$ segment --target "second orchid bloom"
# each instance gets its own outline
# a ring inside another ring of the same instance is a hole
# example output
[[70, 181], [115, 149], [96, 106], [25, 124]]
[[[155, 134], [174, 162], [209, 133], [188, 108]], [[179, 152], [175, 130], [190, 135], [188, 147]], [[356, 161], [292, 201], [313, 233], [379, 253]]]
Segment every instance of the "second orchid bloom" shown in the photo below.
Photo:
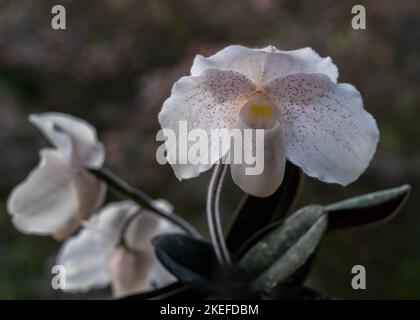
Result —
[[56, 239], [61, 240], [65, 238], [77, 229], [82, 221], [87, 218], [98, 208], [102, 205], [107, 187], [87, 171], [88, 167], [99, 168], [103, 165], [105, 158], [105, 152], [102, 143], [98, 141], [96, 131], [91, 125], [84, 121], [66, 114], [54, 113], [30, 115], [30, 121], [43, 132], [54, 147], [41, 150], [40, 155], [41, 160], [37, 168], [19, 185], [14, 189], [8, 200], [8, 211], [12, 216], [14, 225], [24, 233], [43, 235], [53, 235]]
[[[137, 205], [129, 200], [109, 204], [91, 218], [77, 235], [68, 239], [64, 244], [58, 255], [57, 263], [65, 267], [66, 273], [66, 291], [86, 291], [93, 288], [100, 288], [111, 284], [114, 296], [123, 296], [137, 292], [141, 292], [161, 287], [175, 281], [174, 277], [162, 266], [155, 255], [154, 249], [151, 243], [152, 238], [163, 233], [182, 233], [181, 230], [166, 220], [146, 210], [142, 209]], [[164, 200], [157, 200], [156, 204], [162, 207], [170, 214], [173, 208]]]

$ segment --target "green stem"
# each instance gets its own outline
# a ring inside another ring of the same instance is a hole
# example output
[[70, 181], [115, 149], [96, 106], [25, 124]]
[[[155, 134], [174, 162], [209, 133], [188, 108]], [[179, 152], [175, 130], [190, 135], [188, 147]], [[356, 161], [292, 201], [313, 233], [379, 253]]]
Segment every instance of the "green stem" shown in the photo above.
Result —
[[174, 214], [169, 214], [157, 206], [151, 198], [146, 194], [140, 190], [134, 188], [107, 169], [105, 168], [97, 169], [91, 167], [88, 171], [103, 181], [112, 189], [117, 193], [125, 197], [134, 201], [144, 208], [150, 210], [165, 219], [173, 223], [192, 236], [201, 239], [202, 237], [200, 233], [192, 226], [186, 221], [180, 217]]
[[209, 185], [207, 199], [207, 218], [210, 236], [212, 241], [216, 256], [220, 264], [224, 268], [229, 268], [232, 264], [231, 256], [227, 247], [222, 228], [220, 213], [220, 196], [225, 174], [228, 166], [218, 163], [215, 166]]

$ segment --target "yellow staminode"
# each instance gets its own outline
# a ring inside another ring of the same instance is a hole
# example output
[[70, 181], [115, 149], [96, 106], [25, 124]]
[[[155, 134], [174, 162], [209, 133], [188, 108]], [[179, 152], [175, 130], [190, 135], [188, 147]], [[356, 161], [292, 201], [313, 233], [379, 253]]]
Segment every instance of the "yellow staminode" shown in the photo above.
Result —
[[250, 106], [249, 112], [251, 117], [255, 119], [260, 118], [267, 119], [271, 117], [272, 113], [271, 107], [268, 105], [266, 104], [262, 105], [254, 104]]

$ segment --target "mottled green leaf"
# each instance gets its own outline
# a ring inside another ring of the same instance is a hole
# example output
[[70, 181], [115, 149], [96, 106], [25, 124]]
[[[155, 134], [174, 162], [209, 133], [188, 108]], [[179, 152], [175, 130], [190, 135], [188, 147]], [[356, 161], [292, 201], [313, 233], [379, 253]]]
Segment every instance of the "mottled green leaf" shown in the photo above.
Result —
[[262, 274], [253, 281], [251, 285], [252, 290], [257, 291], [262, 291], [269, 293], [301, 267], [313, 253], [318, 245], [327, 226], [327, 218], [325, 215], [321, 215], [307, 231], [303, 233], [299, 239], [276, 261]]
[[376, 192], [352, 198], [329, 205], [325, 207], [328, 214], [328, 231], [347, 228], [352, 228], [371, 224], [375, 224], [386, 221], [396, 215], [405, 203], [410, 193], [411, 187], [408, 185], [404, 185], [399, 187]]
[[[314, 250], [317, 243], [313, 244], [306, 243], [318, 240], [326, 227], [326, 219], [325, 212], [322, 206], [314, 205], [302, 208], [285, 220], [285, 222], [273, 230], [249, 250], [244, 256], [239, 264], [248, 274], [252, 278], [256, 278], [267, 272], [285, 255], [287, 256], [283, 259], [293, 259], [289, 262], [289, 268], [286, 270], [291, 270], [292, 264], [299, 267]], [[295, 264], [294, 255], [298, 253], [305, 259]]]

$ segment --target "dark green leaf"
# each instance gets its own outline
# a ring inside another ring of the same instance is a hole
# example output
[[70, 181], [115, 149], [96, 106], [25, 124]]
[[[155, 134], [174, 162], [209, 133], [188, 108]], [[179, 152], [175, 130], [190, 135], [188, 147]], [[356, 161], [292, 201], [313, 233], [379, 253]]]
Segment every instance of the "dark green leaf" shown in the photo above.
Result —
[[157, 256], [160, 261], [180, 282], [203, 292], [213, 293], [217, 293], [221, 291], [221, 284], [213, 279], [219, 279], [223, 274], [220, 269], [212, 247], [209, 243], [181, 234], [164, 234], [154, 238], [152, 242], [155, 247]]
[[285, 222], [283, 221], [285, 220], [280, 220], [275, 222], [274, 222], [261, 229], [257, 232], [251, 237], [247, 240], [245, 242], [242, 246], [238, 249], [237, 254], [240, 258], [244, 254], [259, 241], [262, 239], [273, 230], [278, 227]]
[[249, 195], [245, 195], [241, 201], [236, 212], [227, 236], [227, 243], [228, 247], [232, 252], [236, 252], [243, 246], [246, 241], [268, 225], [280, 219], [290, 213], [297, 200], [300, 193], [303, 180], [303, 176], [301, 170], [290, 162], [286, 163], [285, 176], [282, 184], [273, 195], [265, 198], [256, 197]]
[[327, 219], [325, 215], [322, 215], [287, 251], [262, 274], [252, 282], [251, 286], [253, 290], [258, 291], [262, 290], [268, 293], [275, 288], [300, 268], [314, 252], [320, 241], [322, 236], [326, 229], [327, 225]]
[[[284, 222], [285, 221], [281, 220], [276, 222], [269, 225], [261, 230], [247, 241], [245, 243], [238, 251], [238, 256], [242, 256], [246, 252], [255, 244], [265, 236]], [[302, 284], [306, 279], [311, 269], [315, 255], [315, 251], [300, 268], [294, 273], [293, 273], [288, 281], [295, 284]]]
[[326, 206], [325, 208], [328, 214], [328, 231], [347, 228], [351, 228], [383, 222], [395, 216], [404, 205], [410, 193], [411, 187], [408, 185], [404, 185], [399, 187], [376, 192], [352, 198]]
[[322, 206], [313, 205], [302, 208], [292, 215], [282, 224], [274, 229], [247, 252], [239, 264], [242, 269], [245, 270], [250, 279], [254, 279], [252, 282], [252, 289], [256, 291], [262, 290], [269, 292], [299, 269], [312, 254], [317, 246], [327, 226], [327, 219], [324, 210]]
[[288, 218], [256, 244], [245, 254], [240, 263], [247, 271], [247, 272], [253, 276], [257, 276], [266, 270], [302, 237], [307, 233], [310, 229], [320, 218], [324, 216], [325, 212], [322, 206], [313, 205], [302, 208]]

